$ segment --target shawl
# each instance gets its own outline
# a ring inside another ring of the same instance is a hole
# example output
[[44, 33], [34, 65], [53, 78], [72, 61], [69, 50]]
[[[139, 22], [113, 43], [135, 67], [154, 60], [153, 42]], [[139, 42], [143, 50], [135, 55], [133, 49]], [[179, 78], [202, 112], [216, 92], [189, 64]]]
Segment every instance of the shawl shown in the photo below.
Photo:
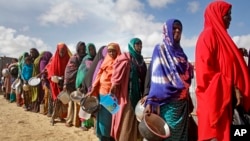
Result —
[[[51, 77], [55, 75], [58, 76], [64, 76], [64, 72], [68, 61], [71, 55], [71, 53], [66, 44], [64, 43], [59, 43], [58, 45], [57, 43], [57, 48], [55, 53], [46, 67], [48, 74], [48, 78], [50, 82], [52, 94], [53, 100], [55, 100], [56, 99], [58, 94], [59, 94], [60, 90], [57, 85], [53, 82], [51, 81]], [[62, 49], [66, 51], [65, 55], [62, 57], [60, 57], [59, 52]]]
[[25, 62], [25, 57], [29, 55], [28, 52], [24, 52], [19, 58], [18, 63], [18, 68], [20, 77], [22, 73], [22, 69]]
[[85, 44], [85, 43], [80, 41], [77, 45], [76, 50], [77, 48], [77, 53], [72, 56], [69, 60], [66, 67], [64, 77], [64, 85], [67, 85], [71, 87], [74, 87], [75, 85], [77, 72], [82, 60], [85, 55], [84, 56], [80, 56], [79, 53], [79, 47], [83, 45], [81, 44]]
[[223, 22], [222, 18], [231, 8], [231, 4], [224, 1], [214, 1], [209, 4], [206, 9], [204, 14], [205, 20], [204, 28], [199, 37], [196, 45], [195, 60], [196, 71], [197, 87], [196, 91], [197, 99], [197, 110], [199, 128], [199, 140], [207, 139], [212, 137], [216, 137], [222, 136], [222, 132], [225, 133], [224, 130], [227, 130], [227, 136], [229, 139], [230, 129], [224, 128], [226, 129], [220, 130], [221, 126], [218, 124], [229, 122], [228, 128], [230, 128], [231, 118], [222, 118], [223, 114], [228, 112], [232, 114], [232, 98], [233, 88], [236, 87], [239, 89], [243, 96], [243, 105], [246, 111], [250, 110], [249, 83], [249, 76], [246, 64], [242, 56], [237, 47], [227, 32], [226, 27]]
[[[94, 95], [98, 95], [99, 93], [104, 94], [108, 94], [110, 92], [111, 84], [111, 79], [113, 71], [113, 65], [116, 59], [112, 58], [109, 54], [107, 54], [104, 59], [104, 61], [103, 61], [94, 81], [92, 87], [94, 91]], [[110, 43], [107, 47], [111, 46], [117, 51], [117, 55], [118, 57], [121, 53], [119, 44], [115, 43]]]
[[83, 93], [86, 93], [90, 91], [91, 89], [92, 82], [94, 82], [96, 75], [97, 74], [100, 67], [107, 53], [107, 48], [106, 46], [102, 46], [98, 51], [98, 52], [93, 61], [91, 65], [86, 74], [85, 78], [82, 83], [82, 87], [81, 89]]
[[48, 51], [45, 51], [40, 54], [42, 54], [39, 65], [40, 71], [41, 72], [43, 72], [46, 66], [49, 62], [52, 56], [52, 53]]
[[132, 39], [131, 39], [128, 45], [129, 54], [131, 55], [131, 58], [129, 58], [131, 65], [129, 76], [129, 97], [129, 98], [134, 109], [137, 103], [141, 98], [143, 94], [145, 78], [147, 70], [147, 68], [142, 55], [140, 54], [142, 53], [137, 53], [134, 48], [135, 43], [140, 42], [142, 41], [138, 38], [134, 38]]
[[[39, 54], [39, 53], [36, 48], [31, 48], [33, 49], [29, 49], [34, 53], [32, 57], [33, 61], [33, 70], [32, 77], [33, 77], [37, 76], [40, 72], [39, 65], [42, 54]], [[39, 87], [40, 86], [42, 85], [39, 85], [35, 87], [31, 87], [32, 102], [35, 102], [36, 101], [38, 96], [42, 94], [39, 94], [42, 92]]]
[[88, 45], [87, 43], [87, 49], [86, 51], [87, 55], [83, 58], [81, 63], [77, 71], [76, 80], [76, 88], [80, 87], [80, 86], [85, 78], [86, 76], [86, 74], [91, 65], [92, 65], [92, 61], [93, 61], [95, 56], [91, 56], [89, 49], [90, 51], [90, 47], [94, 47], [93, 48], [96, 53], [96, 49], [94, 44], [93, 43], [89, 43]]
[[[164, 25], [163, 26], [163, 43], [155, 46], [152, 57], [152, 64], [151, 81], [149, 94], [146, 103], [153, 105], [161, 105], [167, 103], [171, 98], [178, 97], [181, 93], [181, 91], [185, 89], [185, 85], [183, 81], [187, 81], [187, 83], [191, 83], [192, 74], [192, 70], [190, 70], [190, 65], [187, 60], [187, 57], [183, 51], [179, 43], [174, 43], [173, 34], [173, 23], [177, 21], [177, 22], [182, 23], [178, 20], [174, 19], [169, 19], [171, 20], [166, 21]], [[181, 80], [183, 79], [179, 76], [182, 75], [187, 75], [185, 80]]]

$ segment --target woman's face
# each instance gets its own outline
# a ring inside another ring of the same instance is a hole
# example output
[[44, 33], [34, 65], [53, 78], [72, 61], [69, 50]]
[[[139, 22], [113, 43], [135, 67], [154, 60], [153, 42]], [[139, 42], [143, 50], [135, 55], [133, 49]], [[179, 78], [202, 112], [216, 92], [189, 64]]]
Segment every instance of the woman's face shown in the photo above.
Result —
[[231, 19], [232, 21], [231, 14], [231, 9], [229, 9], [227, 13], [225, 13], [227, 14], [223, 16], [223, 21], [225, 25], [226, 29], [228, 29], [230, 25]]
[[111, 58], [115, 59], [117, 56], [117, 51], [114, 49], [108, 49], [108, 54]]
[[35, 58], [34, 59], [38, 57], [36, 51], [32, 49], [31, 48], [30, 53], [31, 58]]
[[179, 43], [181, 39], [182, 27], [182, 25], [178, 22], [174, 22], [173, 27], [173, 38], [175, 43]]
[[66, 49], [65, 48], [61, 48], [60, 50], [59, 48], [59, 55], [61, 58], [65, 56], [64, 55], [66, 54]]
[[86, 52], [86, 48], [85, 44], [81, 44], [83, 45], [79, 46], [78, 51], [79, 56], [83, 57], [84, 55], [85, 57]]
[[143, 42], [139, 41], [134, 44], [134, 48], [137, 53], [141, 54], [142, 47], [142, 43]]
[[92, 55], [92, 57], [96, 55], [96, 52], [94, 47], [92, 46], [89, 47], [89, 53], [91, 57]]

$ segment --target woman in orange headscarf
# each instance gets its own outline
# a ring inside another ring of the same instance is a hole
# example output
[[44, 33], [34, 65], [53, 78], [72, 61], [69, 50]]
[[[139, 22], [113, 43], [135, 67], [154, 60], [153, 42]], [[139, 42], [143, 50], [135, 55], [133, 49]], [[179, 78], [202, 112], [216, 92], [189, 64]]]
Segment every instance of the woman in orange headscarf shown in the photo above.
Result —
[[[119, 44], [115, 43], [111, 43], [107, 46], [108, 52], [108, 54], [106, 55], [104, 60], [100, 68], [92, 85], [92, 89], [91, 90], [86, 96], [91, 95], [99, 96], [100, 101], [101, 103], [103, 98], [104, 100], [106, 96], [111, 93], [111, 84], [112, 86], [111, 79], [113, 71], [113, 66], [116, 59], [121, 53], [120, 49]], [[97, 115], [97, 125], [96, 129], [97, 135], [100, 140], [111, 140], [112, 137], [110, 135], [112, 120], [112, 115], [108, 110], [103, 107], [102, 106]]]
[[57, 49], [54, 55], [51, 59], [46, 68], [48, 75], [48, 79], [50, 83], [50, 87], [52, 94], [52, 98], [54, 102], [54, 111], [52, 117], [52, 126], [54, 123], [54, 118], [58, 117], [62, 119], [67, 115], [67, 106], [62, 104], [62, 102], [61, 101], [57, 99], [58, 94], [63, 90], [63, 82], [61, 83], [55, 83], [51, 81], [51, 77], [54, 76], [58, 76], [63, 77], [64, 75], [65, 69], [69, 59], [72, 54], [65, 43], [60, 43], [58, 44], [57, 45]]
[[224, 1], [212, 1], [207, 7], [204, 14], [205, 20], [204, 28], [198, 39], [196, 47], [195, 60], [197, 87], [196, 91], [197, 99], [198, 132], [198, 140], [207, 140], [230, 141], [230, 126], [232, 122], [232, 108], [241, 104], [247, 112], [250, 108], [249, 81], [249, 76], [246, 64], [241, 54], [236, 46], [227, 32], [231, 21], [231, 9], [232, 5]]

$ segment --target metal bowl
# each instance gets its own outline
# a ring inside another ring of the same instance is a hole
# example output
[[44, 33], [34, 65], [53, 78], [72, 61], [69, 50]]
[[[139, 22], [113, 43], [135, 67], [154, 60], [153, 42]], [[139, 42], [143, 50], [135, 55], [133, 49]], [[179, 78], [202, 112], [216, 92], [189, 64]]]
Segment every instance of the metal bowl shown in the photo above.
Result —
[[99, 110], [100, 106], [98, 98], [94, 96], [86, 96], [88, 97], [83, 97], [80, 102], [80, 105], [83, 110], [88, 113], [93, 114], [97, 112]]
[[56, 76], [51, 76], [51, 81], [55, 83], [59, 83], [60, 80], [62, 80], [62, 77]]
[[23, 90], [25, 91], [29, 91], [29, 85], [25, 84], [23, 84]]
[[8, 69], [9, 68], [4, 68], [2, 71], [2, 75], [5, 77], [7, 77], [10, 73]]
[[84, 94], [77, 90], [75, 91], [73, 91], [70, 95], [70, 99], [75, 102], [80, 103], [81, 100], [84, 96]]
[[139, 131], [142, 136], [149, 141], [162, 141], [164, 139], [168, 138], [170, 135], [170, 130], [168, 125], [159, 115], [151, 113], [152, 114], [145, 114], [142, 120], [139, 124], [138, 129], [139, 127]]

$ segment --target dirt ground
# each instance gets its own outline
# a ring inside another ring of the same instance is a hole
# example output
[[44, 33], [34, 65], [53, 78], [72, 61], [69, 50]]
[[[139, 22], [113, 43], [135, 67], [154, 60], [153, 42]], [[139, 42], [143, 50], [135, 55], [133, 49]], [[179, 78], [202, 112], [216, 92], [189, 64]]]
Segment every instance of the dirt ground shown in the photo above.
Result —
[[88, 131], [83, 131], [79, 128], [73, 127], [66, 127], [64, 123], [57, 123], [52, 127], [50, 123], [50, 118], [44, 115], [37, 113], [30, 112], [24, 111], [23, 107], [17, 107], [15, 103], [10, 103], [4, 99], [3, 95], [0, 92], [0, 140], [3, 141], [59, 141], [98, 141], [98, 138], [95, 136], [93, 128]]

